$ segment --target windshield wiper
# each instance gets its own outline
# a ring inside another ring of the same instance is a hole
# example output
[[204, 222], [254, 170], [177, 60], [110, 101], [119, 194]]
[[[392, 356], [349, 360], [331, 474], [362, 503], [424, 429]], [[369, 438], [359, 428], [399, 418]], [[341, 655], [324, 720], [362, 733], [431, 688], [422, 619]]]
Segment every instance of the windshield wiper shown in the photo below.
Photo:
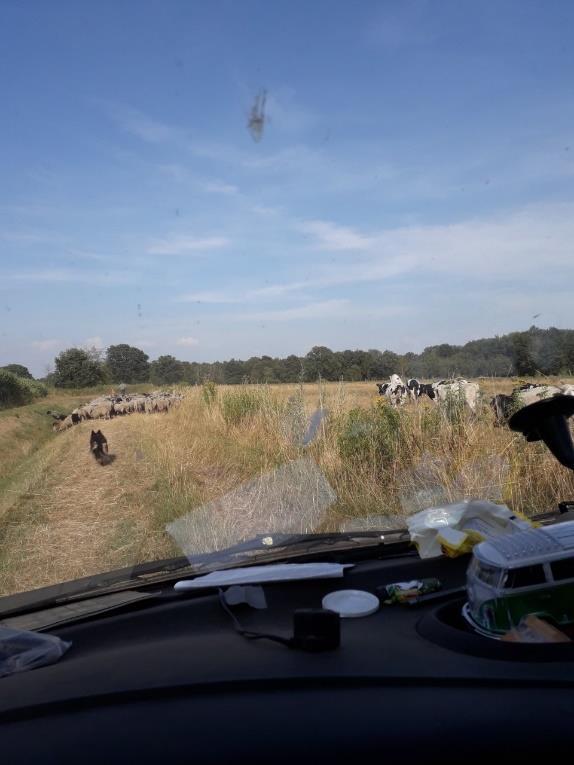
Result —
[[190, 564], [187, 558], [181, 557], [159, 561], [155, 561], [93, 575], [74, 580], [11, 595], [0, 597], [0, 620], [12, 616], [75, 601], [97, 597], [101, 595], [141, 587], [152, 582], [177, 578], [181, 576], [192, 576], [197, 573], [194, 566]]
[[181, 557], [167, 560], [152, 562], [39, 589], [0, 598], [0, 619], [81, 600], [89, 599], [110, 593], [147, 587], [229, 568], [276, 562], [315, 554], [377, 548], [398, 543], [409, 543], [409, 536], [406, 529], [339, 532], [318, 534], [277, 534], [261, 535], [223, 550], [194, 556], [190, 559]]
[[309, 533], [297, 534], [273, 533], [259, 535], [247, 541], [219, 551], [191, 556], [190, 562], [201, 569], [215, 562], [219, 565], [235, 560], [235, 564], [249, 562], [255, 559], [259, 562], [280, 556], [284, 558], [286, 550], [289, 556], [307, 553], [311, 551], [323, 552], [329, 550], [337, 550], [366, 547], [372, 547], [410, 541], [408, 529], [383, 529], [322, 533]]

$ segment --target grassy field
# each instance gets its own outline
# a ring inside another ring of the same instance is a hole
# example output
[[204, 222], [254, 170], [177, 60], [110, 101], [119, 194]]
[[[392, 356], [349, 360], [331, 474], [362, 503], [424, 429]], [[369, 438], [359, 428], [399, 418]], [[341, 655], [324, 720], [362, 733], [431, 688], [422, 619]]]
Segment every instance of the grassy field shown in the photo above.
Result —
[[[507, 503], [513, 510], [531, 514], [554, 508], [559, 500], [574, 498], [574, 480], [539, 443], [529, 444], [506, 428], [495, 428], [487, 401], [494, 392], [510, 392], [516, 380], [479, 380], [484, 402], [476, 417], [457, 410], [443, 411], [427, 399], [395, 411], [378, 397], [373, 383], [339, 383], [267, 386], [219, 386], [213, 389], [183, 388], [185, 400], [167, 414], [136, 414], [98, 423], [107, 437], [116, 461], [103, 468], [88, 454], [90, 423], [83, 423], [63, 433], [54, 435], [46, 409], [70, 410], [97, 392], [60, 392], [29, 406], [0, 412], [0, 594], [19, 591], [135, 563], [181, 553], [165, 529], [166, 524], [192, 512], [196, 545], [207, 549], [282, 527], [288, 530], [337, 529], [365, 523], [366, 516], [374, 516], [373, 525], [391, 527], [404, 524], [404, 515], [430, 505], [471, 497], [483, 497]], [[288, 480], [298, 485], [295, 500], [274, 477], [284, 475], [276, 468], [289, 464], [298, 472]], [[328, 411], [310, 444], [302, 444], [312, 413], [320, 408]], [[319, 474], [323, 475], [336, 495], [321, 507]], [[220, 500], [248, 480], [250, 489]]]

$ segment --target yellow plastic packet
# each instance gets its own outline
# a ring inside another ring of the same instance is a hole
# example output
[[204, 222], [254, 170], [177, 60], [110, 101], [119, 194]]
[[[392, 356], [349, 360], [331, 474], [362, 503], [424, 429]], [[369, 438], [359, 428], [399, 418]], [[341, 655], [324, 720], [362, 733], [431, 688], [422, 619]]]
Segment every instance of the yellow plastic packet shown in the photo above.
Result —
[[436, 538], [441, 547], [443, 553], [449, 557], [457, 557], [461, 555], [469, 553], [477, 542], [483, 540], [475, 538], [478, 536], [475, 531], [468, 533], [447, 527], [439, 531]]

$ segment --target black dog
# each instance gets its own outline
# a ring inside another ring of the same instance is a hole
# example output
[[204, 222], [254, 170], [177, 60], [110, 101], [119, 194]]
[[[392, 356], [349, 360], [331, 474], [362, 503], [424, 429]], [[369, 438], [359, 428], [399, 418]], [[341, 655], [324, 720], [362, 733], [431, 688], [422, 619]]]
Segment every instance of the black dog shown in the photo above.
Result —
[[109, 460], [108, 453], [108, 445], [107, 440], [99, 429], [96, 433], [92, 429], [90, 439], [90, 449], [97, 462], [101, 465], [107, 464]]

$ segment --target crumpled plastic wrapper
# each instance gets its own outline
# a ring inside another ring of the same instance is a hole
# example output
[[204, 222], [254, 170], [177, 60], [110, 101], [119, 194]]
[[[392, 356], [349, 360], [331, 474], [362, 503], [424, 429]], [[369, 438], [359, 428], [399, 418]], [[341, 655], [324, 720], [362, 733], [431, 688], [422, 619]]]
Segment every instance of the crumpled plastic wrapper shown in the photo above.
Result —
[[0, 626], [0, 677], [6, 676], [54, 663], [70, 648], [71, 643], [63, 640], [53, 635], [20, 630]]
[[532, 526], [529, 520], [517, 516], [505, 505], [497, 504], [484, 500], [468, 500], [439, 507], [432, 507], [417, 513], [407, 518], [407, 526], [411, 540], [416, 546], [421, 558], [433, 558], [444, 554], [453, 557], [470, 552], [475, 544], [490, 538], [523, 530]]

